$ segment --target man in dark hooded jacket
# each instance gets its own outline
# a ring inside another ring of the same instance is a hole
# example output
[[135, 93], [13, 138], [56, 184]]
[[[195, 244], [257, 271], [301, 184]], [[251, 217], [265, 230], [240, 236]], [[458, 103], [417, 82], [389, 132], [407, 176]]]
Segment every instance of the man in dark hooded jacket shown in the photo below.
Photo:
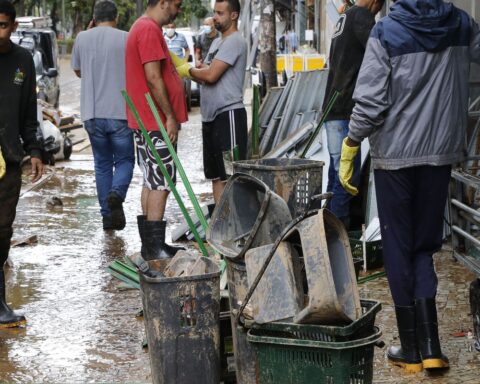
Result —
[[369, 137], [374, 172], [385, 267], [395, 307], [401, 346], [389, 348], [388, 359], [410, 372], [448, 367], [448, 359], [442, 354], [438, 334], [436, 303], [437, 278], [433, 263], [433, 254], [442, 248], [443, 216], [451, 170], [451, 165], [463, 159], [468, 107], [468, 85], [470, 61], [480, 62], [480, 34], [478, 25], [468, 14], [441, 0], [396, 0], [388, 16], [378, 22], [371, 33], [353, 97], [356, 104], [351, 117], [348, 136], [343, 143], [339, 176], [342, 184], [350, 187], [353, 160], [363, 139]]

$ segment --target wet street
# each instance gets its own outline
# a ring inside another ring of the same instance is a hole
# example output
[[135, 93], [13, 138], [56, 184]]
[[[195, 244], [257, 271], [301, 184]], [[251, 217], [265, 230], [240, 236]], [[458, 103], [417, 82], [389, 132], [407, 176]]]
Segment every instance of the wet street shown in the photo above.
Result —
[[[87, 140], [76, 145], [71, 160], [59, 162], [47, 171], [54, 174], [40, 188], [28, 191], [27, 178], [19, 204], [14, 229], [14, 239], [36, 235], [39, 243], [12, 248], [10, 254], [13, 264], [7, 271], [8, 302], [15, 308], [25, 313], [28, 323], [26, 328], [0, 331], [0, 383], [147, 383], [151, 381], [148, 353], [141, 348], [145, 330], [142, 320], [136, 318], [141, 302], [138, 290], [126, 289], [106, 271], [108, 263], [139, 251], [140, 243], [136, 225], [136, 215], [140, 213], [141, 176], [137, 167], [125, 204], [127, 223], [125, 230], [110, 233], [103, 231], [95, 189], [93, 159]], [[472, 348], [473, 340], [466, 334], [473, 329], [469, 312], [468, 289], [474, 275], [453, 260], [447, 243], [444, 250], [436, 258], [436, 267], [439, 274], [438, 308], [441, 338], [445, 353], [450, 358], [451, 369], [443, 375], [433, 377], [423, 373], [403, 377], [401, 370], [390, 365], [386, 357], [386, 348], [376, 348], [374, 366], [374, 383], [479, 383], [480, 354]], [[179, 138], [178, 153], [194, 190], [201, 203], [209, 199], [210, 185], [203, 180], [201, 126], [198, 108], [193, 108], [188, 124], [184, 124]], [[398, 342], [392, 304], [385, 277], [361, 285], [361, 297], [382, 301], [383, 309], [377, 316], [377, 324], [382, 330], [385, 343]], [[80, 81], [74, 77], [67, 60], [62, 60], [61, 85], [61, 107], [67, 111], [79, 111]], [[174, 199], [170, 197], [166, 215], [169, 222], [169, 231], [180, 223], [181, 213]], [[188, 208], [192, 207], [183, 185], [178, 182], [179, 191]], [[53, 197], [61, 198], [64, 207], [52, 207], [46, 203]], [[74, 143], [85, 137], [85, 131], [72, 131]]]
[[[109, 262], [140, 251], [140, 243], [136, 223], [136, 215], [140, 213], [141, 173], [136, 169], [125, 203], [127, 226], [123, 231], [104, 232], [96, 196], [93, 161], [88, 141], [75, 146], [71, 161], [60, 161], [46, 172], [55, 174], [42, 186], [21, 196], [14, 228], [14, 240], [36, 234], [39, 244], [12, 248], [10, 254], [14, 266], [7, 271], [8, 303], [25, 313], [29, 325], [24, 329], [0, 331], [0, 382], [28, 383], [149, 382], [150, 371], [148, 355], [142, 348], [144, 332], [143, 322], [134, 317], [142, 306], [138, 290], [120, 290], [118, 281], [106, 272]], [[200, 121], [198, 107], [190, 115], [190, 122], [184, 125], [179, 138], [179, 155], [193, 188], [202, 203], [210, 187], [203, 181]], [[61, 70], [61, 108], [67, 111], [79, 111], [80, 82], [69, 68], [69, 63], [63, 60]], [[173, 196], [169, 200], [166, 214], [171, 228], [177, 226], [181, 215]], [[63, 207], [50, 207], [46, 203], [52, 196], [62, 199]], [[74, 143], [86, 135], [83, 130], [72, 131]], [[180, 182], [179, 190], [187, 207], [192, 207]], [[26, 182], [23, 191], [30, 186]]]

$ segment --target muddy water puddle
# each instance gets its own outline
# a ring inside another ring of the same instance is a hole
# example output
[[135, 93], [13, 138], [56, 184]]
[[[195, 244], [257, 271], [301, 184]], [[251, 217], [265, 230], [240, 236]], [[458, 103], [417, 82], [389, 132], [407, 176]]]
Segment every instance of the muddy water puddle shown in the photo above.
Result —
[[[10, 254], [14, 265], [7, 271], [8, 300], [14, 308], [25, 313], [28, 323], [26, 328], [0, 332], [0, 382], [26, 383], [31, 382], [72, 383], [80, 382], [150, 382], [149, 356], [142, 348], [144, 333], [143, 322], [135, 317], [141, 306], [140, 291], [119, 289], [119, 282], [105, 270], [110, 262], [139, 251], [140, 243], [136, 223], [136, 215], [140, 213], [141, 176], [137, 168], [125, 203], [127, 226], [123, 231], [103, 232], [95, 188], [92, 154], [87, 150], [73, 154], [70, 161], [58, 163], [47, 171], [54, 173], [40, 188], [28, 191], [28, 183], [24, 186], [17, 212], [14, 230], [14, 239], [37, 235], [38, 240], [36, 244], [12, 248]], [[200, 124], [198, 120], [184, 126], [179, 143], [179, 155], [194, 190], [203, 203], [209, 196], [210, 185], [203, 180]], [[181, 213], [172, 195], [167, 206], [168, 232], [181, 222]], [[192, 207], [183, 185], [179, 184], [179, 190], [188, 209]], [[51, 204], [53, 196], [62, 200], [63, 206]]]

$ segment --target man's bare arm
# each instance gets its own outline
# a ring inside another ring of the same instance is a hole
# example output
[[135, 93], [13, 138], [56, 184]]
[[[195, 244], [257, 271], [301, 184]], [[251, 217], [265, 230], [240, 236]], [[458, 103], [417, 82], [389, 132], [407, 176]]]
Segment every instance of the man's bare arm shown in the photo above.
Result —
[[177, 140], [178, 130], [177, 124], [172, 106], [169, 99], [167, 89], [161, 73], [161, 65], [165, 65], [165, 60], [161, 61], [155, 61], [144, 64], [144, 70], [148, 86], [154, 99], [166, 118], [166, 129], [170, 139], [174, 144]]
[[197, 81], [202, 82], [209, 84], [213, 84], [217, 82], [230, 66], [229, 64], [220, 60], [214, 59], [210, 65], [203, 68], [191, 68], [189, 72], [193, 79]]

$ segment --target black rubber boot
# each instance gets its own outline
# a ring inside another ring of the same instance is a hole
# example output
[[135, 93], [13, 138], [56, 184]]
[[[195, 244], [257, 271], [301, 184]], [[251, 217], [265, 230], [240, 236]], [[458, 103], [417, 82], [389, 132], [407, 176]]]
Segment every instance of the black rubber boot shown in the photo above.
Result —
[[170, 245], [165, 242], [165, 235], [167, 222], [164, 220], [162, 221], [163, 225], [163, 236], [164, 242], [163, 246], [166, 251], [174, 256], [177, 252], [181, 250], [185, 250], [185, 248], [180, 246], [174, 246]]
[[144, 234], [145, 228], [146, 215], [138, 215], [137, 217], [137, 221], [138, 231], [140, 236], [141, 242], [141, 255], [144, 259], [145, 248], [144, 244], [145, 238]]
[[123, 230], [126, 225], [126, 221], [124, 212], [123, 207], [123, 200], [118, 194], [114, 192], [109, 192], [107, 199], [108, 206], [111, 212], [111, 223], [112, 229], [117, 230]]
[[6, 302], [6, 297], [5, 276], [2, 264], [2, 268], [0, 272], [0, 328], [11, 328], [21, 326], [26, 324], [26, 320], [24, 316], [16, 313], [10, 309]]
[[432, 298], [415, 299], [417, 333], [420, 353], [424, 369], [444, 369], [449, 367], [449, 361], [447, 357], [442, 354], [441, 349], [438, 332], [437, 313], [435, 299]]
[[395, 306], [395, 309], [401, 346], [390, 346], [387, 353], [387, 357], [393, 364], [404, 368], [407, 373], [417, 373], [422, 371], [423, 367], [418, 348], [416, 333], [415, 308], [414, 306]]
[[146, 260], [164, 259], [171, 258], [180, 250], [185, 248], [177, 247], [173, 247], [165, 243], [165, 237], [166, 221], [150, 221], [146, 220], [144, 223], [144, 238], [143, 242], [144, 248], [144, 255], [141, 256]]

